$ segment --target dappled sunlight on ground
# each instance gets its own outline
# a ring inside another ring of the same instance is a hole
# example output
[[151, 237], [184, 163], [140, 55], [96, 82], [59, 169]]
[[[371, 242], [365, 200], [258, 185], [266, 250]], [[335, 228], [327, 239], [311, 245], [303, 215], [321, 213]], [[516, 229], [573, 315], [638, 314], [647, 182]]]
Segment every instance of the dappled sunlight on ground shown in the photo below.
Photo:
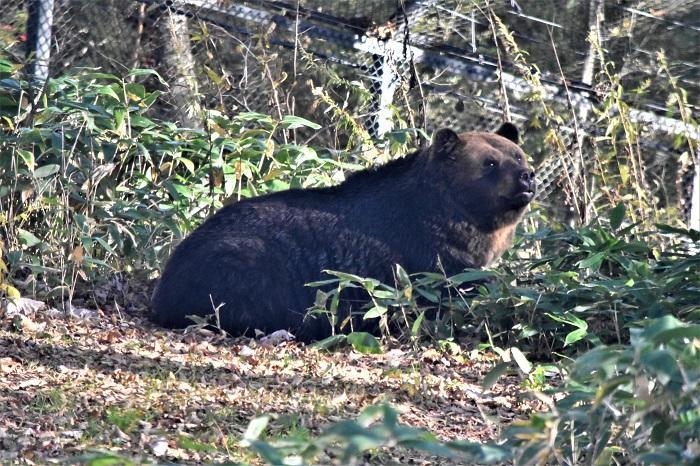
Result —
[[[71, 457], [95, 450], [108, 450], [144, 461], [257, 461], [254, 456], [236, 444], [252, 417], [266, 412], [281, 416], [271, 425], [270, 437], [301, 433], [312, 434], [331, 422], [355, 417], [365, 406], [389, 400], [401, 413], [401, 422], [433, 431], [439, 438], [481, 441], [496, 438], [501, 427], [524, 415], [527, 403], [517, 398], [518, 379], [505, 377], [488, 392], [481, 394], [480, 383], [495, 360], [481, 356], [471, 359], [465, 354], [447, 354], [431, 349], [393, 348], [380, 355], [362, 355], [347, 349], [330, 353], [290, 343], [268, 348], [251, 339], [226, 339], [205, 330], [187, 334], [157, 328], [141, 315], [112, 318], [99, 313], [89, 320], [56, 318], [38, 310], [22, 319], [4, 317], [0, 322], [0, 457], [2, 461], [18, 459], [31, 463], [53, 458]], [[409, 458], [419, 464], [433, 460], [399, 450], [382, 453], [372, 462], [401, 462]]]

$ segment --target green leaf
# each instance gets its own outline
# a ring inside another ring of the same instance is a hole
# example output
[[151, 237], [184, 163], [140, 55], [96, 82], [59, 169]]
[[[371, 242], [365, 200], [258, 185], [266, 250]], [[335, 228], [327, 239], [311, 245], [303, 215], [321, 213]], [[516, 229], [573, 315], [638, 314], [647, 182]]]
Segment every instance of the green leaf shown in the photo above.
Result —
[[42, 241], [29, 231], [19, 228], [18, 231], [18, 238], [20, 242], [25, 248], [29, 248], [37, 245], [41, 243]]
[[97, 90], [98, 94], [108, 96], [114, 99], [119, 102], [121, 100], [119, 96], [114, 90], [111, 86], [102, 86]]
[[4, 79], [0, 80], [0, 87], [4, 87], [10, 89], [18, 91], [22, 91], [22, 86], [20, 81], [13, 79]]
[[304, 286], [311, 287], [318, 287], [327, 285], [332, 284], [336, 284], [340, 282], [340, 280], [338, 279], [329, 279], [327, 280], [323, 280], [310, 282], [305, 284]]
[[387, 307], [378, 305], [373, 307], [366, 312], [363, 317], [364, 320], [376, 318], [380, 317], [385, 314], [387, 313], [388, 309]]
[[518, 334], [518, 340], [520, 340], [528, 338], [538, 334], [539, 332], [538, 330], [528, 325], [523, 325]]
[[87, 72], [85, 73], [81, 73], [80, 76], [82, 79], [89, 80], [104, 80], [121, 81], [118, 77], [112, 74], [105, 73], [99, 72]]
[[[588, 325], [585, 321], [568, 312], [567, 312], [562, 316], [557, 315], [550, 313], [546, 313], [544, 314], [556, 321], [577, 327], [587, 329]], [[582, 306], [578, 306], [573, 309], [579, 312], [587, 309], [590, 307]]]
[[245, 432], [243, 436], [243, 440], [250, 442], [258, 439], [267, 427], [271, 419], [271, 415], [262, 415], [254, 418], [250, 421]]
[[366, 426], [361, 425], [357, 422], [352, 420], [345, 420], [336, 423], [331, 426], [326, 430], [326, 434], [334, 435], [340, 437], [348, 438], [367, 434], [370, 432]]
[[105, 250], [107, 252], [111, 254], [115, 254], [115, 251], [112, 246], [110, 246], [108, 242], [104, 239], [100, 237], [95, 237], [94, 240], [102, 246]]
[[502, 462], [512, 457], [512, 452], [510, 448], [493, 444], [490, 445], [486, 444], [486, 445], [473, 442], [469, 442], [461, 440], [447, 442], [447, 446], [453, 450], [469, 454], [475, 457], [475, 461], [472, 463], [478, 463], [489, 464], [497, 462]]
[[416, 336], [418, 336], [419, 331], [423, 321], [424, 321], [425, 315], [425, 310], [420, 313], [418, 317], [414, 322], [411, 328], [411, 335], [415, 337]]
[[249, 444], [244, 444], [245, 440], [241, 442], [242, 446], [251, 446], [262, 458], [267, 464], [276, 465], [282, 465], [286, 464], [282, 456], [277, 449], [263, 441], [255, 440], [248, 443]]
[[501, 362], [488, 372], [484, 378], [482, 385], [483, 389], [486, 390], [490, 389], [497, 381], [502, 375], [509, 371], [510, 367], [510, 364], [506, 362]]
[[138, 83], [130, 83], [126, 85], [126, 89], [129, 94], [133, 94], [133, 95], [142, 99], [146, 96], [146, 90], [144, 86]]
[[127, 74], [128, 77], [133, 76], [155, 76], [159, 80], [162, 85], [168, 86], [167, 82], [155, 71], [151, 69], [131, 69]]
[[692, 241], [696, 242], [700, 241], [700, 231], [691, 229], [686, 229], [674, 227], [670, 225], [664, 224], [655, 224], [661, 233], [671, 233], [689, 237]]
[[625, 215], [625, 205], [620, 201], [610, 212], [610, 219], [611, 227], [616, 231], [621, 225]]
[[163, 184], [166, 189], [169, 193], [174, 199], [187, 198], [192, 195], [192, 191], [186, 186], [178, 183], [174, 183], [170, 180], [166, 180]]
[[134, 127], [147, 128], [151, 128], [157, 125], [153, 121], [147, 118], [140, 115], [132, 114], [130, 118], [131, 124]]
[[126, 111], [124, 108], [115, 108], [113, 111], [115, 124], [115, 128], [119, 131], [123, 132], [125, 127], [125, 123]]
[[603, 346], [599, 346], [585, 353], [576, 359], [573, 368], [574, 374], [584, 378], [591, 374], [601, 372], [607, 376], [614, 373], [616, 364], [623, 354], [619, 349]]
[[195, 164], [190, 159], [183, 157], [179, 157], [175, 159], [176, 162], [181, 164], [192, 174], [196, 173], [195, 172]]
[[321, 125], [310, 121], [301, 117], [289, 115], [285, 115], [280, 123], [283, 127], [287, 129], [296, 129], [302, 127], [308, 127], [312, 129], [317, 130], [321, 128]]
[[590, 269], [596, 272], [600, 267], [604, 258], [608, 255], [606, 251], [602, 251], [594, 254], [578, 262], [577, 265], [579, 268], [586, 269], [584, 268]]
[[368, 406], [362, 410], [360, 414], [357, 418], [355, 422], [364, 428], [368, 428], [372, 424], [377, 421], [388, 416], [386, 415], [390, 413], [394, 410], [387, 404], [383, 403]]
[[25, 150], [21, 149], [17, 149], [17, 152], [20, 157], [24, 162], [26, 166], [30, 171], [34, 171], [35, 162], [33, 153], [30, 151]]
[[242, 121], [254, 121], [260, 123], [264, 123], [270, 125], [272, 124], [272, 118], [268, 115], [260, 113], [254, 112], [241, 112], [236, 115], [236, 119]]
[[154, 91], [146, 95], [146, 97], [142, 100], [142, 104], [146, 106], [146, 107], [150, 107], [157, 99], [161, 94], [161, 92], [159, 91]]
[[[588, 323], [572, 314], [568, 312], [563, 316], [558, 316], [551, 313], [544, 313], [550, 318], [556, 321], [577, 327], [577, 329], [569, 333], [565, 338], [565, 346], [572, 344], [584, 338], [588, 333]], [[583, 310], [588, 309], [584, 306], [577, 306], [574, 310]]]
[[425, 436], [428, 438], [416, 438], [415, 436], [419, 436], [422, 434], [420, 430], [411, 438], [399, 441], [399, 445], [403, 447], [424, 452], [433, 455], [441, 457], [450, 457], [454, 455], [454, 452], [448, 447], [442, 444], [432, 436]]
[[[324, 273], [335, 276], [344, 281], [355, 282], [361, 282], [365, 280], [364, 278], [357, 275], [342, 272], [338, 271], [328, 270], [323, 270]], [[378, 280], [376, 283], [379, 284]]]
[[396, 298], [396, 292], [392, 290], [374, 290], [371, 295], [375, 297], [375, 298], [384, 299], [392, 299]]
[[696, 338], [700, 340], [700, 325], [691, 325], [693, 326], [682, 327], [664, 330], [653, 336], [653, 343], [658, 344], [665, 343], [672, 340], [688, 339], [691, 340]]
[[402, 286], [411, 286], [411, 282], [410, 278], [408, 274], [405, 270], [400, 264], [396, 264], [396, 271], [399, 282]]
[[492, 271], [484, 270], [477, 270], [473, 271], [469, 271], [465, 272], [449, 277], [450, 281], [459, 284], [497, 277], [497, 273]]
[[427, 300], [435, 304], [439, 303], [441, 299], [441, 295], [437, 292], [433, 290], [425, 289], [418, 287], [414, 288], [415, 292]]
[[383, 352], [377, 339], [371, 334], [364, 332], [354, 332], [347, 335], [347, 340], [353, 347], [358, 352], [366, 354], [379, 354]]
[[565, 338], [564, 347], [575, 343], [586, 337], [588, 333], [586, 329], [577, 329], [567, 334]]
[[[595, 459], [593, 466], [608, 466], [615, 463], [613, 460], [613, 456], [616, 450], [614, 447], [607, 447], [602, 449], [600, 453]], [[605, 443], [599, 440], [599, 445], [604, 445]]]
[[516, 347], [511, 347], [510, 350], [513, 358], [520, 369], [523, 373], [528, 374], [532, 371], [532, 365], [527, 359], [523, 353]]
[[405, 130], [401, 130], [397, 131], [392, 131], [385, 134], [385, 138], [386, 137], [390, 140], [391, 140], [400, 144], [406, 144], [408, 139], [407, 131]]
[[38, 168], [34, 172], [34, 176], [37, 178], [42, 178], [50, 176], [56, 174], [60, 170], [60, 166], [56, 164], [47, 164], [49, 165], [44, 165]]
[[684, 323], [672, 315], [665, 315], [657, 319], [652, 320], [648, 325], [646, 325], [640, 334], [640, 337], [647, 340], [654, 339], [662, 332], [686, 327]]
[[678, 373], [678, 369], [674, 353], [661, 349], [655, 349], [642, 352], [640, 358], [640, 362], [648, 372], [655, 374], [661, 384], [665, 385]]
[[318, 349], [330, 350], [335, 348], [346, 342], [347, 338], [346, 334], [336, 334], [328, 337], [322, 340], [315, 342], [308, 346], [309, 348]]

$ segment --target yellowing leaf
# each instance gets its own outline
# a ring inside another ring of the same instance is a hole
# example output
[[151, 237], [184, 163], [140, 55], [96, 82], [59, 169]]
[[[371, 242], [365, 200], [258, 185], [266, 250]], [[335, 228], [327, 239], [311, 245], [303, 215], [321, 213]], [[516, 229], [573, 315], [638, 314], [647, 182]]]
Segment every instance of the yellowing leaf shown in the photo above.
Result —
[[13, 299], [17, 299], [21, 298], [21, 294], [20, 293], [17, 289], [10, 285], [6, 283], [0, 283], [0, 295], [3, 295], [8, 298]]
[[79, 265], [82, 264], [84, 256], [84, 248], [82, 245], [78, 245], [71, 253], [70, 258], [72, 261]]
[[629, 180], [629, 168], [627, 165], [623, 164], [619, 164], [619, 171], [621, 179], [623, 184], [627, 184], [628, 180]]

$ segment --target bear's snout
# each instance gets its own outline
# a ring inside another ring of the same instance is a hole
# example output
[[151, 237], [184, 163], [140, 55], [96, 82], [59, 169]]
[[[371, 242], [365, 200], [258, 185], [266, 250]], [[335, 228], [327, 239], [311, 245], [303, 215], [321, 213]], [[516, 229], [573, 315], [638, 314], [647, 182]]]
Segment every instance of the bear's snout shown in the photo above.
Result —
[[530, 192], [534, 193], [536, 189], [536, 184], [534, 171], [527, 169], [522, 169], [517, 175], [518, 182], [518, 186], [522, 192]]

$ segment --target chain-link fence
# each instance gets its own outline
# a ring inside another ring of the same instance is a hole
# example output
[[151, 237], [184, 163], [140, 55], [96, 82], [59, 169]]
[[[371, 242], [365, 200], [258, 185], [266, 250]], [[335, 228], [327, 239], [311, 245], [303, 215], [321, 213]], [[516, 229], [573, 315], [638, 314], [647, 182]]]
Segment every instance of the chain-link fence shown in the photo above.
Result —
[[[658, 85], [655, 50], [665, 48], [669, 65], [680, 86], [688, 90], [690, 104], [699, 100], [697, 55], [700, 27], [697, 20], [700, 7], [694, 1], [662, 2], [571, 2], [424, 0], [287, 1], [255, 0], [3, 0], [0, 6], [0, 43], [9, 53], [32, 58], [30, 72], [37, 79], [79, 67], [93, 67], [120, 75], [132, 68], [155, 68], [171, 86], [161, 106], [153, 110], [186, 125], [196, 126], [197, 108], [217, 108], [227, 112], [255, 111], [274, 115], [297, 114], [325, 125], [314, 142], [342, 148], [349, 131], [337, 124], [345, 118], [353, 120], [369, 138], [387, 133], [399, 123], [431, 132], [438, 125], [463, 130], [492, 130], [504, 119], [511, 119], [526, 129], [527, 148], [539, 164], [540, 199], [556, 204], [571, 203], [571, 194], [561, 190], [562, 180], [574, 178], [591, 154], [581, 134], [597, 138], [591, 104], [597, 90], [591, 87], [591, 64], [597, 51], [586, 41], [593, 30], [606, 40], [601, 46], [615, 64], [626, 88], [645, 87], [629, 116], [641, 126], [643, 159], [651, 169], [668, 203], [680, 204], [688, 218], [693, 188], [700, 189], [693, 159], [683, 161], [674, 138], [689, 131], [681, 116], [668, 109], [665, 98], [655, 102], [654, 97], [670, 95]], [[544, 106], [579, 117], [579, 122], [554, 120], [540, 126]], [[552, 151], [539, 142], [546, 136], [544, 128], [553, 126], [563, 143], [562, 151]], [[540, 97], [533, 95], [533, 79], [541, 84]], [[538, 69], [526, 69], [536, 62]]]

